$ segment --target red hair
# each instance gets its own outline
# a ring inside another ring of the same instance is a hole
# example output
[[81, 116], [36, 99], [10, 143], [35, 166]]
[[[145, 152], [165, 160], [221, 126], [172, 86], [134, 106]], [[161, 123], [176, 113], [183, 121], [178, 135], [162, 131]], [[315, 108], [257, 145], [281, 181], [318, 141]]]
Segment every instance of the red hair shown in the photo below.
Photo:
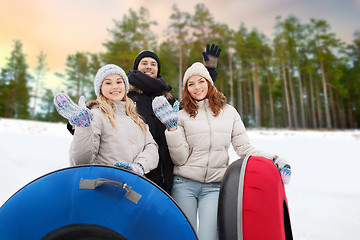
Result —
[[[225, 105], [227, 101], [225, 96], [220, 92], [219, 92], [215, 86], [208, 81], [208, 92], [205, 98], [208, 98], [210, 107], [213, 113], [213, 116], [216, 117], [218, 116]], [[186, 85], [184, 86], [182, 94], [183, 94], [183, 98], [181, 102], [184, 109], [190, 116], [195, 118], [198, 112], [198, 106], [196, 102], [191, 96]]]

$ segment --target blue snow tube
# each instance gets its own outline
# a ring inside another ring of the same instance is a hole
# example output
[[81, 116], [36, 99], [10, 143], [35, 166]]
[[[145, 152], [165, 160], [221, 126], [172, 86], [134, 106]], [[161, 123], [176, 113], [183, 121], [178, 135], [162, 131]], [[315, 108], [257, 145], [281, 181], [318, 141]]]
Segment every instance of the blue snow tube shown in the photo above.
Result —
[[86, 166], [65, 168], [45, 175], [33, 181], [22, 188], [8, 200], [4, 204], [0, 209], [0, 240], [33, 239], [51, 240], [60, 239], [99, 239], [103, 240], [112, 239], [118, 240], [135, 239], [155, 239], [190, 240], [197, 239], [196, 233], [187, 218], [171, 197], [160, 188], [150, 181], [129, 171], [107, 166], [91, 165]]

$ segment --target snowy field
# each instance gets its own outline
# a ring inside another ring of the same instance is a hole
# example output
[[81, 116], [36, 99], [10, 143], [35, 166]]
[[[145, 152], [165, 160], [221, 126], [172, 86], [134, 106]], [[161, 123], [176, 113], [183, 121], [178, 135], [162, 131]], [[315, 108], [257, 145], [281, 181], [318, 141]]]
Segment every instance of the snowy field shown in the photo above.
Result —
[[[294, 238], [296, 240], [336, 240], [341, 239], [352, 240], [359, 239], [360, 233], [360, 173], [360, 130], [344, 131], [301, 131], [279, 130], [248, 130], [248, 134], [254, 146], [265, 151], [272, 152], [286, 158], [292, 167], [293, 172], [290, 184], [285, 187], [288, 200]], [[72, 137], [68, 132], [64, 123], [44, 123], [32, 121], [0, 119], [0, 206], [18, 190], [32, 180], [52, 171], [63, 168], [68, 167], [68, 151]], [[231, 148], [230, 155], [232, 160], [236, 160], [237, 156]]]

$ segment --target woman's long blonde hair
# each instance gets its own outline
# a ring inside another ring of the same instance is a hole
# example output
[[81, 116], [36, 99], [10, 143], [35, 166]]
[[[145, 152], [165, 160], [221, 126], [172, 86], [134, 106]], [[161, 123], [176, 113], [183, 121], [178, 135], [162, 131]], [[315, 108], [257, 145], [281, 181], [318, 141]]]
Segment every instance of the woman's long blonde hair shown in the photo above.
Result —
[[[106, 115], [114, 128], [117, 128], [116, 123], [115, 116], [115, 112], [117, 108], [115, 102], [104, 97], [102, 93], [100, 92], [97, 99], [88, 103], [93, 104], [91, 105], [97, 104], [102, 112]], [[125, 107], [126, 113], [141, 129], [142, 130], [144, 134], [146, 130], [146, 125], [140, 116], [136, 111], [135, 104], [130, 98], [125, 95], [124, 99], [126, 103]]]

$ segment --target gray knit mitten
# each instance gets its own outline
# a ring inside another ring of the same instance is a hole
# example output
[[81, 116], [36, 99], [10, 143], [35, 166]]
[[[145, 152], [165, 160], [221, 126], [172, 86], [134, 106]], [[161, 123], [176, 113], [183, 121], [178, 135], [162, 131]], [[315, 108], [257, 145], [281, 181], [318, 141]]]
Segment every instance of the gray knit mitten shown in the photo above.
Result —
[[86, 127], [90, 126], [92, 115], [91, 111], [85, 106], [85, 100], [84, 96], [80, 96], [78, 105], [73, 102], [66, 94], [62, 93], [58, 93], [54, 98], [54, 104], [59, 114], [65, 118], [68, 119], [70, 124], [73, 125], [80, 127]]
[[157, 118], [165, 125], [167, 129], [170, 129], [177, 126], [178, 124], [178, 120], [179, 102], [177, 101], [174, 103], [173, 108], [171, 105], [164, 96], [158, 96], [152, 101], [152, 105], [153, 111]]

